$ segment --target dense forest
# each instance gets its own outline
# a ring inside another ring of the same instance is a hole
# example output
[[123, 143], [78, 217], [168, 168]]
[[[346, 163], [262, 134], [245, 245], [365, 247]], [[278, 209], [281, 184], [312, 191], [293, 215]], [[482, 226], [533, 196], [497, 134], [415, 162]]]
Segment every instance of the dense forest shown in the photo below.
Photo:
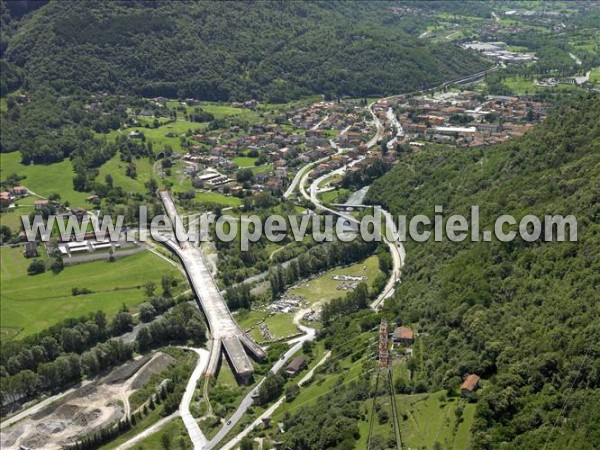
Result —
[[311, 94], [365, 96], [390, 94], [430, 86], [435, 83], [479, 70], [485, 66], [483, 60], [452, 45], [425, 44], [389, 23], [391, 13], [387, 2], [244, 2], [168, 2], [134, 1], [109, 2], [83, 1], [64, 2], [52, 1], [16, 21], [11, 19], [11, 11], [4, 5], [2, 15], [3, 35], [2, 56], [15, 70], [25, 69], [24, 87], [31, 90], [49, 82], [58, 90], [74, 84], [86, 90], [149, 96], [192, 97], [210, 100], [261, 98], [276, 102]]
[[510, 214], [519, 219], [525, 215], [574, 214], [578, 222], [578, 242], [526, 242], [519, 238], [509, 243], [484, 242], [408, 242], [406, 265], [394, 301], [387, 304], [384, 314], [400, 323], [409, 324], [421, 334], [426, 349], [420, 369], [428, 390], [456, 389], [467, 373], [478, 373], [486, 382], [478, 403], [473, 433], [475, 449], [499, 448], [504, 442], [507, 448], [562, 448], [599, 448], [600, 442], [598, 428], [600, 405], [600, 313], [599, 305], [600, 263], [597, 252], [600, 247], [600, 97], [592, 96], [567, 100], [542, 124], [523, 138], [491, 148], [478, 148], [467, 151], [450, 148], [428, 148], [416, 154], [405, 154], [397, 167], [374, 183], [368, 194], [368, 201], [382, 204], [394, 214], [427, 214], [433, 217], [434, 205], [442, 205], [446, 218], [452, 214], [469, 215], [471, 205], [479, 205], [481, 210], [481, 230], [492, 229], [495, 218], [502, 214]]

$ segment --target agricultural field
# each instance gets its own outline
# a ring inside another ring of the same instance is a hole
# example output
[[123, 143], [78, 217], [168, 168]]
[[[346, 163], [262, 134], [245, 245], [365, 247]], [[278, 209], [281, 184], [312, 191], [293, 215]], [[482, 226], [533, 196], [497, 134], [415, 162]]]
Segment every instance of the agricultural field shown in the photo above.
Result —
[[344, 296], [345, 291], [337, 289], [341, 282], [331, 278], [336, 275], [342, 275], [367, 276], [366, 284], [370, 287], [377, 276], [380, 272], [379, 265], [379, 261], [377, 256], [371, 256], [365, 260], [349, 266], [335, 269], [326, 272], [320, 276], [307, 281], [304, 281], [288, 290], [291, 295], [298, 295], [303, 297], [311, 304], [318, 302], [323, 303], [327, 302], [335, 298]]
[[42, 197], [47, 197], [54, 193], [59, 193], [63, 202], [68, 201], [71, 207], [82, 207], [86, 206], [86, 198], [90, 196], [90, 193], [82, 192], [78, 192], [73, 189], [73, 182], [72, 180], [75, 175], [70, 160], [66, 159], [63, 162], [46, 165], [23, 165], [21, 162], [21, 154], [18, 152], [0, 153], [0, 178], [5, 179], [10, 175], [14, 173], [27, 177], [20, 183]]
[[[48, 272], [32, 276], [27, 275], [27, 267], [31, 261], [24, 258], [21, 247], [1, 247], [0, 252], [2, 267], [0, 280], [2, 296], [0, 325], [5, 336], [18, 334], [18, 338], [38, 332], [66, 318], [77, 317], [101, 310], [110, 316], [116, 313], [123, 304], [132, 308], [144, 300], [142, 285], [148, 281], [159, 282], [163, 275], [172, 275], [182, 281], [180, 273], [159, 257], [149, 252], [144, 252], [118, 259], [114, 262], [100, 261], [65, 267], [59, 274]], [[73, 287], [91, 289], [91, 294], [73, 296], [71, 291]]]

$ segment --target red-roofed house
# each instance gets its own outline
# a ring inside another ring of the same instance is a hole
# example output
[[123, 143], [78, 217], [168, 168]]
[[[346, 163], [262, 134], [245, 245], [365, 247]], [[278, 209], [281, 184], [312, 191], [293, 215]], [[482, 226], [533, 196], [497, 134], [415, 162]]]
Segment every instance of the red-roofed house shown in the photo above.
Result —
[[471, 374], [466, 377], [460, 388], [462, 396], [467, 397], [472, 396], [478, 387], [479, 385], [480, 377], [475, 374]]
[[400, 326], [395, 329], [393, 336], [393, 342], [405, 345], [411, 345], [414, 341], [414, 335], [413, 331], [409, 328], [404, 326]]
[[12, 188], [11, 191], [14, 196], [23, 196], [28, 195], [29, 192], [27, 188], [23, 186], [16, 186]]
[[2, 191], [1, 193], [0, 191], [0, 207], [7, 207], [9, 206], [11, 202], [11, 198], [10, 193], [6, 191]]

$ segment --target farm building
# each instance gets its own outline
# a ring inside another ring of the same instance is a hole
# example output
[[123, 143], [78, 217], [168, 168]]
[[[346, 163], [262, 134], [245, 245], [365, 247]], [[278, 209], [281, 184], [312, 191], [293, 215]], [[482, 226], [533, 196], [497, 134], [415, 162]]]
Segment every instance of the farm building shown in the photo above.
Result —
[[290, 363], [286, 368], [285, 370], [286, 374], [290, 375], [291, 376], [295, 376], [302, 370], [307, 366], [307, 362], [304, 356], [296, 356]]
[[460, 388], [461, 390], [461, 395], [464, 397], [468, 397], [472, 396], [477, 389], [479, 385], [480, 377], [475, 374], [471, 374], [466, 377]]
[[414, 341], [414, 334], [412, 330], [408, 327], [402, 326], [398, 326], [394, 331], [392, 339], [394, 343], [405, 345], [411, 345]]

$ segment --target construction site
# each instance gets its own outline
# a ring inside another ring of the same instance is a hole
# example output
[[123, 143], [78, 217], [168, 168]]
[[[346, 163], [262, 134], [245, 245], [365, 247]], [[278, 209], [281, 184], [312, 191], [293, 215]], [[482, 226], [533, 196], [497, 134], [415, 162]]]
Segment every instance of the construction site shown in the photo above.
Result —
[[176, 360], [166, 353], [156, 352], [125, 364], [115, 369], [105, 376], [81, 387], [12, 426], [0, 434], [0, 447], [5, 450], [19, 450], [25, 448], [55, 450], [74, 444], [84, 436], [116, 422], [133, 413], [130, 406], [130, 395], [145, 386], [152, 376], [162, 372], [175, 364]]

